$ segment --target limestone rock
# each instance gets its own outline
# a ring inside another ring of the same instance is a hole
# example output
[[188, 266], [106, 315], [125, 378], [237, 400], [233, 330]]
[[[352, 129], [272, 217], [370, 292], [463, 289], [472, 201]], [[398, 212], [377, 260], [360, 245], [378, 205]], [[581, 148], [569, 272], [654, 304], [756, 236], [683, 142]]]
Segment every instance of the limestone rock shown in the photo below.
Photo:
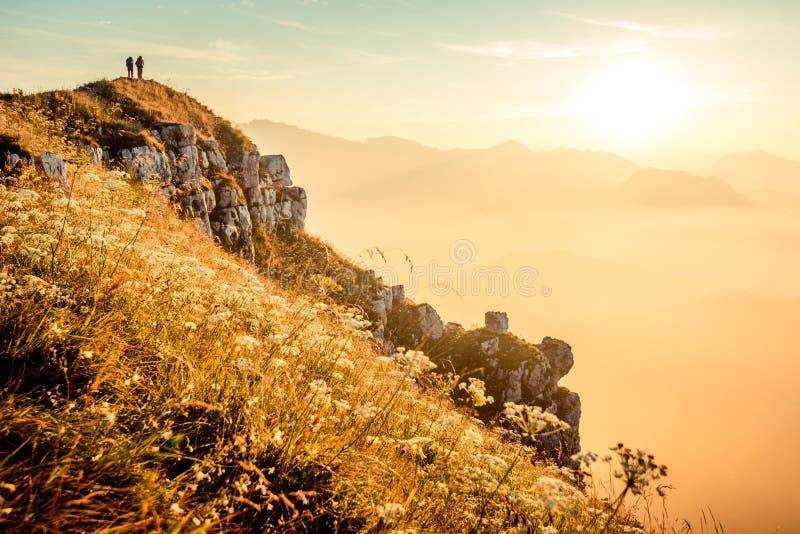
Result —
[[549, 337], [544, 337], [539, 347], [542, 353], [550, 364], [551, 368], [550, 384], [553, 388], [557, 385], [558, 381], [570, 371], [574, 363], [574, 357], [570, 345], [560, 340]]
[[183, 124], [167, 124], [161, 126], [160, 133], [160, 137], [164, 144], [169, 149], [175, 149], [192, 146], [196, 146], [197, 142], [196, 131], [194, 126]]
[[447, 322], [444, 326], [443, 332], [445, 336], [451, 337], [458, 336], [462, 335], [465, 331], [464, 327], [461, 324], [453, 322]]
[[261, 185], [259, 174], [259, 152], [248, 152], [240, 156], [231, 166], [231, 170], [240, 186], [244, 190]]
[[481, 343], [481, 353], [488, 357], [495, 355], [499, 350], [499, 338], [493, 337]]
[[88, 156], [91, 163], [97, 165], [101, 163], [103, 159], [103, 152], [102, 148], [95, 146], [89, 145], [85, 145], [84, 149]]
[[393, 306], [398, 306], [402, 305], [405, 301], [405, 290], [403, 285], [395, 285], [391, 287], [392, 294], [392, 298]]
[[505, 312], [487, 311], [485, 314], [485, 328], [490, 332], [497, 334], [503, 334], [507, 332], [508, 328], [508, 317]]
[[210, 227], [213, 235], [217, 237], [224, 247], [245, 257], [252, 260], [254, 256], [252, 240], [252, 223], [244, 195], [236, 181], [224, 175], [218, 175], [213, 182], [213, 189], [215, 197], [215, 206], [209, 215]]
[[152, 146], [141, 146], [120, 150], [117, 154], [133, 178], [137, 180], [150, 180], [168, 183], [171, 182], [173, 176], [172, 165], [168, 156], [163, 152]]
[[208, 150], [204, 152], [208, 163], [208, 168], [210, 172], [218, 172], [227, 173], [229, 172], [227, 164], [223, 156], [219, 150]]
[[259, 165], [261, 172], [269, 176], [273, 184], [279, 185], [287, 187], [293, 185], [291, 180], [289, 167], [283, 155], [266, 155], [261, 157]]
[[37, 167], [47, 176], [57, 182], [65, 193], [68, 193], [70, 189], [67, 180], [67, 164], [61, 156], [52, 152], [45, 152], [35, 158]]
[[288, 220], [292, 227], [301, 230], [305, 229], [305, 221], [307, 209], [307, 198], [306, 191], [300, 187], [286, 187], [283, 191], [284, 198], [289, 200], [289, 207]]
[[580, 444], [579, 429], [581, 413], [581, 401], [578, 394], [570, 391], [566, 388], [559, 388], [552, 401], [546, 410], [555, 415], [571, 427], [559, 432], [539, 436], [536, 440], [537, 448], [544, 457], [554, 461], [561, 465], [576, 467], [571, 457], [580, 451]]
[[220, 151], [219, 143], [213, 137], [205, 140], [198, 140], [197, 145], [203, 156], [204, 166], [211, 173], [228, 173], [229, 171], [227, 163], [224, 157]]
[[190, 217], [202, 217], [208, 215], [216, 206], [216, 200], [214, 191], [206, 190], [196, 191], [183, 197], [180, 201], [180, 205], [182, 213]]
[[443, 323], [437, 311], [430, 304], [425, 303], [415, 306], [416, 318], [418, 326], [424, 336], [433, 341], [440, 339], [443, 334]]
[[[445, 338], [437, 346], [437, 350], [449, 363], [446, 368], [451, 369], [457, 374], [478, 371], [478, 377], [485, 381], [487, 393], [495, 398], [495, 403], [478, 409], [479, 416], [486, 422], [494, 420], [506, 402], [538, 406], [553, 413], [570, 425], [570, 429], [545, 436], [536, 442], [537, 447], [543, 455], [565, 465], [569, 465], [569, 457], [580, 450], [579, 424], [580, 418], [580, 399], [578, 395], [558, 386], [558, 381], [571, 369], [574, 360], [570, 346], [562, 341], [547, 337], [538, 345], [529, 343], [508, 333], [495, 333], [489, 327], [465, 331], [447, 323]], [[492, 321], [497, 316], [492, 314]], [[390, 320], [389, 329], [393, 326]]]

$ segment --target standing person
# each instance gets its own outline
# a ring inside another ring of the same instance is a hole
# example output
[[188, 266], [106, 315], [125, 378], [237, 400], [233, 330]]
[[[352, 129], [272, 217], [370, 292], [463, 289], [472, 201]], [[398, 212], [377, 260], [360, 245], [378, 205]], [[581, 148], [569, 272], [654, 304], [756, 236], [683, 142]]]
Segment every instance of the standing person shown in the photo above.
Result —
[[126, 61], [127, 73], [127, 75], [129, 79], [133, 79], [133, 70], [134, 62], [133, 58], [129, 56]]
[[137, 68], [138, 79], [141, 80], [142, 78], [142, 74], [144, 63], [142, 56], [139, 56], [137, 59], [135, 64]]

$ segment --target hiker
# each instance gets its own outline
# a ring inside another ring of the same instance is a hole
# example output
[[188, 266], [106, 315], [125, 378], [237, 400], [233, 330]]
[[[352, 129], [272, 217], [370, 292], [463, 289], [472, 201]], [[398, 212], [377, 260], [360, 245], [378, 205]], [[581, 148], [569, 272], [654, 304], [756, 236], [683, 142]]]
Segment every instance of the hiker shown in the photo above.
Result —
[[129, 56], [126, 61], [128, 79], [133, 79], [133, 70], [134, 62], [133, 58]]
[[137, 68], [138, 79], [141, 80], [142, 78], [142, 74], [144, 63], [142, 56], [139, 56], [137, 59], [135, 64]]

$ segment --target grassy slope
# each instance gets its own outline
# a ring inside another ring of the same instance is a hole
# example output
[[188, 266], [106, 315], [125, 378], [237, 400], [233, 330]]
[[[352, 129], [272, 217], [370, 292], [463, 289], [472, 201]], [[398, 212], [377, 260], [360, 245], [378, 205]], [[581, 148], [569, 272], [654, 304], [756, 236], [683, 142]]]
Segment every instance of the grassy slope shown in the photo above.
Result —
[[[255, 145], [243, 134], [226, 120], [219, 118], [207, 107], [188, 95], [154, 81], [133, 82], [124, 78], [113, 80], [103, 80], [87, 84], [74, 91], [59, 90], [27, 95], [19, 94], [8, 94], [0, 96], [11, 108], [38, 113], [50, 124], [66, 135], [66, 140], [77, 145], [85, 144], [108, 147], [113, 151], [132, 146], [159, 143], [149, 135], [149, 127], [157, 122], [193, 124], [196, 128], [198, 137], [202, 139], [214, 136], [220, 143], [223, 153], [231, 159], [246, 151], [255, 150]], [[54, 148], [43, 142], [37, 129], [23, 129], [18, 133], [22, 145], [31, 152]]]
[[70, 158], [73, 195], [66, 200], [52, 185], [25, 171], [0, 189], [0, 528], [12, 531], [229, 531], [386, 531], [401, 527], [424, 531], [535, 531], [549, 525], [562, 531], [599, 530], [604, 521], [586, 506], [587, 498], [568, 483], [570, 472], [526, 461], [533, 452], [486, 428], [449, 400], [451, 381], [429, 376], [424, 391], [418, 386], [420, 356], [383, 358], [352, 310], [334, 304], [315, 286], [300, 284], [310, 273], [347, 263], [322, 242], [304, 235], [286, 247], [262, 241], [261, 246], [290, 276], [276, 283], [214, 245], [142, 185], [130, 183], [124, 175], [89, 165], [79, 146], [92, 130], [65, 123], [80, 115], [80, 102], [97, 111], [87, 123], [126, 119], [128, 132], [147, 127], [147, 120], [187, 120], [208, 134], [214, 122], [190, 115], [196, 104], [179, 105], [188, 115], [155, 113], [159, 102], [136, 101], [139, 111], [109, 111], [104, 107], [123, 98], [82, 91], [0, 99], [0, 129], [35, 150], [50, 148]]

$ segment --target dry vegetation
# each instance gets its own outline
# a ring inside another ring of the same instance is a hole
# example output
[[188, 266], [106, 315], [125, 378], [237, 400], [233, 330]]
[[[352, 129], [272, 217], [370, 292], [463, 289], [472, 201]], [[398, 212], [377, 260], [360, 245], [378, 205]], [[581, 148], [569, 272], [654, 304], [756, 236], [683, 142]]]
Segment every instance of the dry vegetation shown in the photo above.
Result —
[[[194, 125], [200, 138], [216, 137], [227, 158], [232, 159], [244, 152], [255, 149], [253, 143], [227, 120], [217, 117], [211, 110], [188, 95], [154, 81], [131, 81], [124, 78], [113, 80], [101, 80], [87, 84], [74, 91], [60, 90], [26, 95], [20, 92], [0, 95], [0, 99], [12, 110], [41, 114], [53, 128], [65, 135], [67, 140], [78, 145], [84, 144], [107, 147], [113, 152], [117, 149], [135, 146], [159, 144], [149, 133], [149, 127], [155, 123], [181, 123]], [[37, 147], [35, 141], [37, 136], [28, 131], [23, 136], [26, 147], [53, 150], [53, 146]]]
[[[101, 88], [120, 86], [120, 81], [95, 83], [71, 96], [59, 92], [37, 97], [18, 96], [0, 101], [1, 129], [35, 149], [47, 147], [72, 159], [70, 198], [27, 170], [0, 188], [0, 530], [26, 532], [254, 531], [307, 532], [639, 532], [630, 516], [618, 509], [623, 500], [604, 503], [585, 494], [573, 471], [529, 460], [535, 455], [507, 430], [487, 429], [471, 413], [483, 401], [481, 384], [473, 381], [472, 406], [455, 407], [449, 397], [457, 378], [429, 373], [432, 363], [424, 354], [410, 350], [382, 356], [357, 309], [330, 300], [324, 256], [345, 263], [318, 240], [306, 237], [284, 247], [272, 241], [268, 249], [276, 266], [295, 269], [280, 285], [202, 236], [142, 184], [132, 183], [126, 173], [88, 165], [74, 139], [81, 128], [62, 124], [105, 102]], [[511, 427], [531, 432], [547, 431], [539, 415], [522, 411], [510, 413]], [[124, 98], [161, 98], [162, 85], [127, 86], [122, 82]], [[630, 488], [644, 489], [653, 470], [635, 471]], [[92, 120], [129, 112], [104, 110]], [[174, 106], [196, 121], [189, 104]], [[137, 117], [137, 126], [166, 117]], [[53, 112], [52, 103], [72, 108], [70, 112]], [[153, 96], [128, 95], [126, 91], [148, 91]], [[298, 283], [316, 274], [314, 285]]]

